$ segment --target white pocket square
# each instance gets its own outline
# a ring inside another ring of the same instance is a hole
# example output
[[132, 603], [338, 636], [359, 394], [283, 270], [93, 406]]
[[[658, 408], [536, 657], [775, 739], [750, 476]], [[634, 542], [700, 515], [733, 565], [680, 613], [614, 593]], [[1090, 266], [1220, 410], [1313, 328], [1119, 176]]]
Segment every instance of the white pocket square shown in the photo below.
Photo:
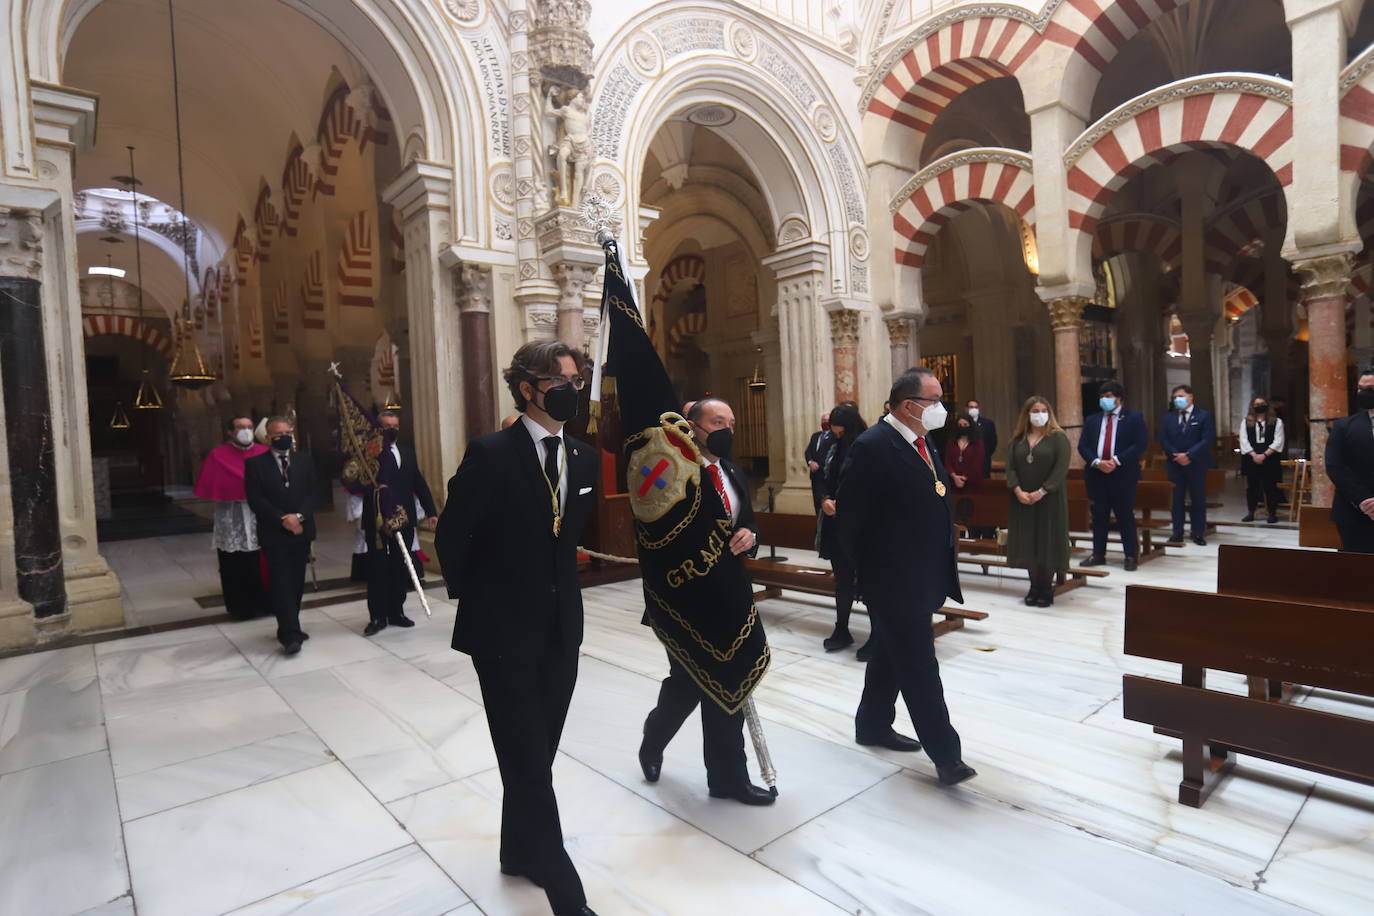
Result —
[[588, 486], [580, 489], [579, 495], [587, 495], [592, 491], [592, 487]]

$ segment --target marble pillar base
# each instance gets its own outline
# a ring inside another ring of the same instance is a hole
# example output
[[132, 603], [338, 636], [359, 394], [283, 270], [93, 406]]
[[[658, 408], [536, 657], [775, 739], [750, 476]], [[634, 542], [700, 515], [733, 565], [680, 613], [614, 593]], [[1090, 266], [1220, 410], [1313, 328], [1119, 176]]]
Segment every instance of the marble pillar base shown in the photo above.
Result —
[[68, 599], [69, 632], [88, 632], [120, 627], [126, 623], [120, 580], [102, 559], [95, 563], [66, 568], [66, 587]]
[[37, 638], [32, 606], [25, 602], [16, 600], [0, 601], [0, 651], [36, 644]]
[[805, 485], [785, 484], [774, 492], [774, 511], [783, 514], [814, 514], [813, 496], [809, 484]]

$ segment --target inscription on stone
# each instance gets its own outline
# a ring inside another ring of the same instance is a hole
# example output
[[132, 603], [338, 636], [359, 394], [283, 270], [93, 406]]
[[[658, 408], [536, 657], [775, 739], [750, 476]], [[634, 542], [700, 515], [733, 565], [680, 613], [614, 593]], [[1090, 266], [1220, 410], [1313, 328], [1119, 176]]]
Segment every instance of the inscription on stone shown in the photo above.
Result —
[[504, 65], [496, 43], [486, 34], [468, 39], [477, 61], [489, 123], [489, 140], [493, 153], [508, 159], [511, 155], [511, 130], [508, 108], [508, 83]]
[[839, 186], [845, 208], [846, 217], [849, 222], [862, 225], [865, 221], [864, 207], [858, 184], [850, 162], [841, 144], [834, 144], [826, 147], [826, 152], [838, 177]]
[[592, 140], [600, 157], [613, 160], [617, 159], [621, 136], [628, 110], [640, 88], [644, 85], [644, 79], [638, 78], [622, 59], [616, 63], [598, 91], [592, 130]]
[[782, 84], [797, 101], [808, 110], [817, 98], [816, 93], [799, 70], [792, 64], [778, 47], [770, 42], [761, 41], [758, 62], [760, 66]]
[[697, 17], [674, 19], [653, 30], [663, 48], [666, 57], [671, 58], [696, 50], [726, 49], [724, 25], [722, 20]]

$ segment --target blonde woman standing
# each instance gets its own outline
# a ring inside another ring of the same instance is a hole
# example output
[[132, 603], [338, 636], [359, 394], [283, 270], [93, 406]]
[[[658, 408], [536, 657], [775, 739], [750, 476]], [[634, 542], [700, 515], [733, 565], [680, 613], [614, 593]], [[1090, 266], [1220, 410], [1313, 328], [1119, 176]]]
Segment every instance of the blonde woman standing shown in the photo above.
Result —
[[1033, 395], [1023, 404], [1009, 449], [1006, 474], [1010, 497], [1007, 548], [1007, 561], [1010, 566], [1029, 570], [1030, 588], [1024, 602], [1029, 606], [1047, 607], [1052, 605], [1054, 576], [1068, 569], [1069, 555], [1066, 480], [1071, 454], [1068, 438], [1056, 421], [1049, 400]]

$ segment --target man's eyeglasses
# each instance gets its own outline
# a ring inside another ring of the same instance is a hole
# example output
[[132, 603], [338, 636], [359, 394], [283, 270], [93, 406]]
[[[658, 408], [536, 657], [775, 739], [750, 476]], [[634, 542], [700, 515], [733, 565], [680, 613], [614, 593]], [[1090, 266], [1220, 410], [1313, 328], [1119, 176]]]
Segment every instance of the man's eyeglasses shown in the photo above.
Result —
[[545, 377], [540, 377], [536, 379], [536, 383], [546, 382], [553, 382], [560, 386], [564, 384], [570, 384], [577, 391], [582, 391], [588, 383], [584, 375], [578, 375], [570, 378], [565, 376]]

